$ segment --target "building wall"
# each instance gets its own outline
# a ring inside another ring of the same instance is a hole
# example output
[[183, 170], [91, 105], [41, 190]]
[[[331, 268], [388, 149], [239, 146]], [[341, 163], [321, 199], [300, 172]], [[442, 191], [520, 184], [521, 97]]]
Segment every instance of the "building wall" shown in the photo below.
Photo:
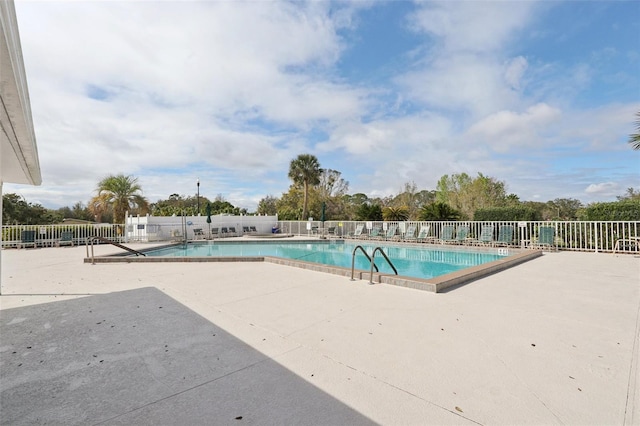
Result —
[[211, 224], [207, 223], [207, 216], [188, 216], [184, 217], [176, 216], [152, 216], [129, 216], [126, 220], [126, 241], [163, 241], [181, 238], [196, 239], [196, 230], [201, 230], [203, 234], [207, 238], [211, 236], [211, 229], [216, 228], [235, 228], [235, 235], [240, 236], [244, 234], [243, 227], [255, 226], [258, 234], [272, 233], [272, 228], [277, 226], [278, 222], [277, 216], [249, 216], [215, 215], [211, 216]]

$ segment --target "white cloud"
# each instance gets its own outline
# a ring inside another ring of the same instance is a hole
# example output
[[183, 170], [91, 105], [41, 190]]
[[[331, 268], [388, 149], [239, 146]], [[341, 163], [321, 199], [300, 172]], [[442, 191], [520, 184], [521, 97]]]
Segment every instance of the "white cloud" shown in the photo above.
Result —
[[590, 195], [594, 195], [602, 197], [613, 197], [617, 195], [621, 195], [623, 191], [618, 183], [614, 182], [603, 182], [601, 183], [590, 184], [585, 190], [586, 193]]
[[[573, 144], [579, 145], [583, 150], [608, 152], [613, 151], [629, 152], [630, 147], [627, 142], [630, 134], [634, 132], [633, 122], [636, 114], [640, 109], [640, 102], [620, 104], [615, 103], [600, 106], [600, 107], [582, 110], [575, 110], [568, 116], [563, 117], [562, 126], [558, 132], [558, 137]], [[640, 170], [640, 159], [636, 159], [637, 171]], [[633, 159], [633, 152], [629, 153]]]
[[537, 4], [532, 2], [440, 2], [436, 3], [422, 3], [411, 19], [412, 28], [427, 35], [422, 57], [418, 57], [415, 69], [398, 76], [397, 81], [405, 90], [410, 98], [430, 107], [451, 111], [468, 112], [477, 117], [485, 116], [506, 107], [511, 108], [517, 107], [519, 100], [515, 91], [520, 91], [523, 77], [528, 65], [525, 57], [505, 58], [503, 50], [534, 17]]
[[476, 139], [490, 146], [495, 150], [503, 152], [515, 148], [523, 148], [529, 146], [548, 145], [548, 140], [545, 136], [548, 127], [559, 120], [562, 115], [561, 110], [543, 103], [530, 106], [524, 113], [518, 113], [511, 111], [501, 111], [487, 117], [472, 125], [468, 133], [471, 138]]
[[317, 148], [322, 151], [343, 150], [352, 155], [362, 155], [375, 159], [382, 160], [396, 149], [409, 150], [437, 145], [442, 138], [450, 133], [451, 122], [441, 116], [424, 114], [426, 115], [405, 116], [400, 118], [393, 118], [377, 120], [366, 123], [349, 122], [338, 126], [334, 129], [329, 140], [325, 143], [318, 144]]
[[397, 81], [403, 88], [408, 98], [430, 107], [447, 111], [468, 111], [477, 116], [490, 114], [505, 104], [510, 105], [516, 101], [512, 91], [503, 79], [503, 66], [496, 60], [472, 54], [457, 54], [444, 57], [437, 57], [425, 68], [398, 76]]
[[465, 51], [482, 52], [489, 52], [498, 50], [508, 42], [515, 32], [523, 29], [532, 18], [532, 12], [537, 3], [530, 2], [426, 2], [421, 4], [412, 21], [413, 27], [418, 31], [423, 31], [436, 37], [445, 50], [453, 52]]

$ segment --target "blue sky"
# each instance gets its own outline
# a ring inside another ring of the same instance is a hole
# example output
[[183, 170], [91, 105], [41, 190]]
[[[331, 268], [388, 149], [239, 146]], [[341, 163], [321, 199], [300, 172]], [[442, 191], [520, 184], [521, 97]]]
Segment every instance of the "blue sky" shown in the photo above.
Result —
[[482, 173], [505, 182], [509, 192], [531, 202], [573, 197], [585, 203], [614, 200], [630, 187], [640, 188], [640, 154], [627, 144], [640, 104], [640, 2], [634, 1], [456, 1], [442, 2], [376, 1], [330, 2], [126, 1], [110, 2], [16, 1], [16, 7], [43, 178], [41, 187], [5, 184], [4, 193], [15, 192], [52, 209], [89, 201], [100, 178], [120, 172], [137, 176], [147, 198], [153, 202], [173, 194], [195, 195], [197, 178], [201, 181], [200, 194], [213, 199], [219, 194], [233, 204], [253, 211], [262, 197], [287, 192], [289, 161], [304, 152], [318, 156], [322, 167], [340, 171], [349, 184], [349, 192], [378, 196], [396, 195], [411, 181], [420, 189], [434, 190], [441, 175]]

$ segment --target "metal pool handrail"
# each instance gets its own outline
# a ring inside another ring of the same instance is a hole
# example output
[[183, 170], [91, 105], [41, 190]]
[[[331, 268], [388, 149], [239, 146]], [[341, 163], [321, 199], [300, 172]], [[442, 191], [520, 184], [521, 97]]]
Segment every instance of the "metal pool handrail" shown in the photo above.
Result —
[[99, 241], [107, 243], [123, 249], [137, 256], [146, 256], [146, 254], [136, 250], [115, 242], [103, 237], [97, 236], [92, 236], [87, 238], [86, 243], [86, 247], [87, 257], [89, 257], [89, 243], [91, 243], [91, 254], [92, 264], [95, 264], [94, 249], [94, 245], [95, 241]]
[[380, 252], [394, 271], [395, 275], [399, 275], [398, 274], [397, 270], [391, 261], [388, 257], [384, 252], [382, 248], [378, 246], [374, 250], [371, 257], [368, 255], [362, 246], [358, 245], [354, 249], [352, 253], [351, 281], [355, 281], [354, 277], [355, 263], [355, 255], [358, 249], [365, 255], [370, 262], [371, 266], [370, 271], [370, 284], [373, 284], [373, 269], [375, 268], [376, 272], [380, 272], [376, 264], [375, 266], [375, 256], [376, 252]]
[[[372, 254], [371, 262], [370, 279], [370, 284], [373, 284], [373, 266], [375, 266], [374, 261], [376, 252], [380, 252], [394, 271], [395, 275], [399, 275], [395, 267], [391, 261], [384, 252], [382, 248], [378, 246], [374, 250]], [[377, 266], [376, 269], [377, 271]]]
[[355, 281], [354, 276], [355, 255], [357, 250], [360, 249], [360, 250], [366, 257], [372, 265], [372, 269], [374, 267], [376, 268], [376, 272], [378, 272], [378, 269], [376, 265], [372, 262], [372, 258], [369, 256], [361, 245], [357, 245], [354, 249], [352, 253], [352, 260], [351, 277], [351, 281]]

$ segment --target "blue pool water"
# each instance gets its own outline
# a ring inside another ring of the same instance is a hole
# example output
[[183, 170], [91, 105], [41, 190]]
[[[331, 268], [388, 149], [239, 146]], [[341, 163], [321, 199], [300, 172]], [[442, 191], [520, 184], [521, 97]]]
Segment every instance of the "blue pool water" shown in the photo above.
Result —
[[[200, 257], [236, 257], [269, 256], [300, 260], [327, 265], [351, 268], [353, 249], [360, 244], [370, 257], [375, 248], [382, 245], [380, 241], [371, 243], [342, 241], [332, 242], [257, 242], [231, 243], [233, 242], [197, 243], [180, 246], [174, 246], [146, 252], [147, 256]], [[427, 279], [497, 260], [504, 257], [496, 253], [455, 249], [389, 245], [382, 248], [396, 268], [399, 275], [417, 278]], [[361, 270], [370, 270], [370, 263], [359, 250], [355, 257], [355, 268]], [[381, 254], [377, 253], [375, 258], [379, 271], [385, 273], [394, 273]]]

